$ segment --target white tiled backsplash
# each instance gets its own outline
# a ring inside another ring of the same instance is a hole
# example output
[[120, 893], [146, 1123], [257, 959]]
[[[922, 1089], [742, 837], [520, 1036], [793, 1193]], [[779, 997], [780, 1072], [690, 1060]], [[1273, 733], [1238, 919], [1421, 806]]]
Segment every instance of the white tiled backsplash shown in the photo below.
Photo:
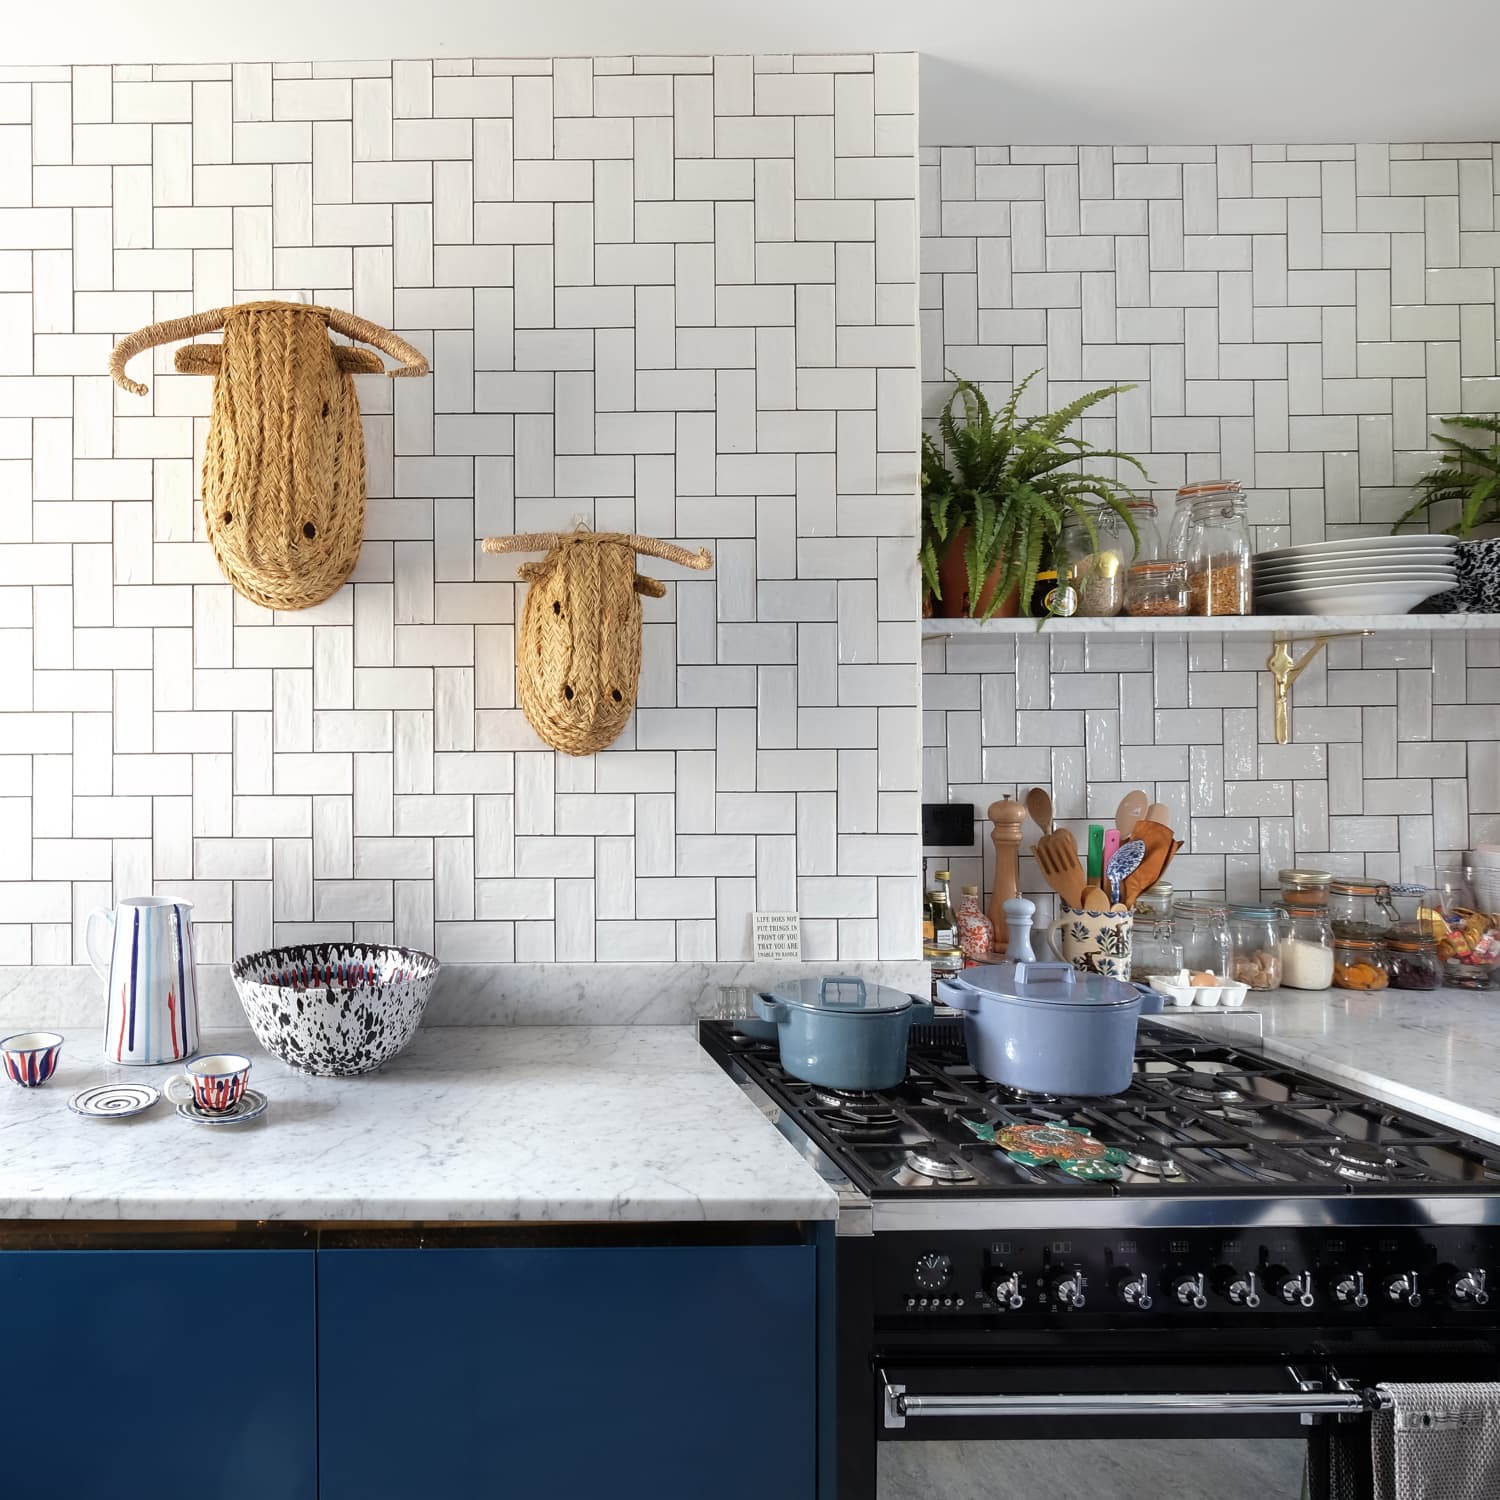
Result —
[[[915, 565], [915, 58], [865, 55], [88, 67], [0, 71], [0, 964], [81, 962], [83, 913], [153, 887], [193, 899], [204, 960], [309, 936], [393, 938], [468, 961], [736, 960], [749, 955], [751, 909], [801, 910], [807, 958], [909, 958], [917, 952], [918, 705]], [[273, 615], [234, 595], [216, 569], [195, 501], [211, 382], [172, 373], [172, 349], [157, 351], [147, 400], [116, 392], [103, 370], [114, 340], [157, 319], [266, 295], [334, 304], [396, 329], [431, 355], [430, 380], [360, 380], [369, 462], [366, 544], [353, 582], [314, 610]], [[647, 601], [640, 709], [614, 748], [577, 761], [544, 748], [514, 705], [515, 559], [479, 555], [483, 535], [570, 527], [576, 520], [711, 546], [718, 566], [708, 579], [663, 566], [667, 598]]]
[[[1244, 481], [1262, 547], [1387, 529], [1431, 459], [1426, 434], [1442, 414], [1497, 409], [1495, 146], [1486, 144], [1310, 147], [954, 148], [922, 152], [923, 393], [929, 417], [949, 387], [945, 369], [1008, 390], [1012, 378], [1043, 369], [1027, 398], [1033, 411], [1116, 380], [1139, 385], [1085, 425], [1093, 441], [1140, 454], [1164, 503], [1184, 480], [1230, 477]], [[1480, 632], [1334, 642], [1293, 687], [1293, 744], [1273, 743], [1267, 637], [1021, 637], [925, 644], [924, 800], [974, 801], [987, 862], [987, 803], [1034, 784], [1051, 789], [1059, 818], [1108, 822], [1123, 791], [1139, 784], [1170, 805], [1186, 847], [1171, 871], [1176, 886], [1253, 901], [1293, 861], [1395, 879], [1500, 832], [1500, 635]], [[950, 857], [956, 880], [977, 878], [979, 853]], [[1027, 890], [1046, 890], [1027, 860]]]

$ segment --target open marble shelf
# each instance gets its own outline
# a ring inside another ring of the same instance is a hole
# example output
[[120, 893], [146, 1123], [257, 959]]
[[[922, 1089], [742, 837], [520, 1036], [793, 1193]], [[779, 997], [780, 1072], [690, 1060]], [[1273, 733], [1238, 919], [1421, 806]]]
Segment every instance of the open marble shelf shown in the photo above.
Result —
[[[1134, 616], [1049, 618], [1042, 631], [1046, 635], [1242, 634], [1287, 637], [1362, 631], [1413, 634], [1460, 631], [1500, 630], [1500, 614], [1381, 614], [1373, 615], [1267, 615], [1207, 617], [1189, 616]], [[931, 618], [921, 620], [922, 639], [969, 639], [990, 636], [1036, 633], [1038, 620], [1034, 617], [984, 620]]]

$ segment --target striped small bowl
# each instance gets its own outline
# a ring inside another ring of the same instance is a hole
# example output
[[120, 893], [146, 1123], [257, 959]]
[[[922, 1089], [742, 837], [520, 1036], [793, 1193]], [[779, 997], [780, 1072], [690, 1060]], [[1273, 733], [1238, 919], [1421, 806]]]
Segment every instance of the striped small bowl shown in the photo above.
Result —
[[56, 1033], [39, 1031], [14, 1034], [0, 1040], [0, 1063], [11, 1080], [23, 1087], [35, 1087], [45, 1083], [53, 1076], [64, 1037]]

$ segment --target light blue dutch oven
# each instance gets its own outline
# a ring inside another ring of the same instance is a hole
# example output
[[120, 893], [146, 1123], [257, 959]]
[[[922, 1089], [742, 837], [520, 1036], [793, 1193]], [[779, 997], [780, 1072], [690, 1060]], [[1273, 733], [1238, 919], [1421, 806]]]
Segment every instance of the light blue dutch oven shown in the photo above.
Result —
[[964, 1012], [968, 1059], [978, 1072], [995, 1082], [1029, 1092], [1088, 1097], [1123, 1093], [1131, 1084], [1141, 995], [1133, 985], [1075, 969], [1071, 964], [1052, 962], [1004, 963], [968, 969], [961, 978], [938, 982], [938, 994], [944, 1003]]
[[910, 1024], [931, 1019], [934, 1006], [891, 987], [869, 985], [857, 977], [837, 975], [818, 979], [806, 979], [754, 997], [759, 1017], [776, 1025], [781, 1063], [788, 1073], [807, 1082], [846, 1091], [870, 1091], [893, 1087], [905, 1078]]

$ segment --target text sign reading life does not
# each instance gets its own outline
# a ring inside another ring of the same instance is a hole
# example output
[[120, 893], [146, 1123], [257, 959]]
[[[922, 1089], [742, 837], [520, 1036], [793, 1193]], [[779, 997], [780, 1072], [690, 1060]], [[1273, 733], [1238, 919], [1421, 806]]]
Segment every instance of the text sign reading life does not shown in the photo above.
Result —
[[801, 961], [800, 917], [797, 912], [776, 913], [754, 912], [753, 918], [754, 956], [757, 961]]

